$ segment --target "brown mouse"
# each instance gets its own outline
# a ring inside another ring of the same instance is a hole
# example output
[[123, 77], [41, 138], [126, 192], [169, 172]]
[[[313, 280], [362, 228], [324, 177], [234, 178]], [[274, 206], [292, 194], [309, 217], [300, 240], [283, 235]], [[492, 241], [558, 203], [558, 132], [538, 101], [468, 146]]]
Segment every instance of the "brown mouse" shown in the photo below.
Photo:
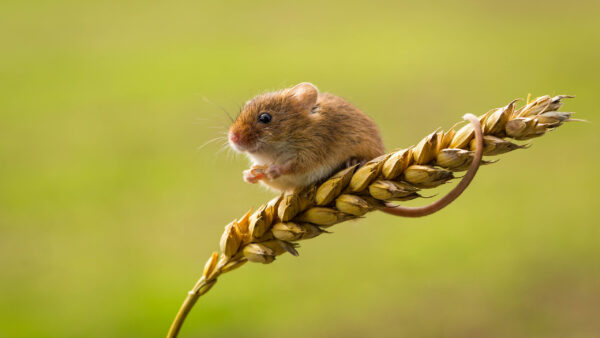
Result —
[[329, 175], [349, 161], [367, 161], [385, 153], [382, 140], [377, 125], [370, 118], [344, 99], [328, 93], [319, 93], [316, 87], [309, 83], [301, 83], [291, 88], [260, 95], [247, 102], [240, 114], [229, 129], [229, 141], [233, 149], [247, 153], [254, 165], [254, 170], [247, 170], [244, 174], [245, 180], [251, 183], [261, 182], [270, 187], [280, 191], [289, 191], [312, 184]]
[[[250, 183], [262, 183], [276, 190], [285, 192], [299, 189], [324, 179], [336, 171], [350, 164], [365, 162], [385, 153], [379, 129], [373, 120], [343, 98], [327, 93], [320, 93], [314, 84], [303, 82], [291, 88], [259, 95], [247, 102], [239, 115], [229, 129], [228, 137], [231, 147], [237, 151], [246, 153], [252, 162], [252, 167], [244, 172], [244, 179]], [[468, 172], [456, 188], [447, 195], [455, 194], [450, 201], [459, 195], [473, 177], [481, 159], [481, 154], [477, 155]], [[398, 215], [415, 217], [427, 214], [423, 208], [388, 207], [384, 211]], [[475, 118], [476, 128], [476, 138], [482, 146], [480, 122]]]

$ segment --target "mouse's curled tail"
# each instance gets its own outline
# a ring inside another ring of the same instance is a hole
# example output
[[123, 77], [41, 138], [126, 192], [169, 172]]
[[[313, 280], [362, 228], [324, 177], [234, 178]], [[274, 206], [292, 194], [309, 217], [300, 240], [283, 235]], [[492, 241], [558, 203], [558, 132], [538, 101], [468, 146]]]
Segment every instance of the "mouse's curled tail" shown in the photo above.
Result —
[[475, 137], [476, 150], [472, 161], [467, 172], [455, 188], [443, 197], [435, 202], [425, 206], [419, 207], [409, 207], [397, 206], [389, 204], [385, 207], [381, 208], [380, 210], [389, 214], [406, 217], [422, 217], [437, 212], [451, 203], [459, 196], [463, 193], [473, 179], [482, 161], [484, 143], [483, 142], [483, 135], [480, 122], [478, 118], [471, 114], [467, 114], [462, 117], [469, 121], [474, 129]]

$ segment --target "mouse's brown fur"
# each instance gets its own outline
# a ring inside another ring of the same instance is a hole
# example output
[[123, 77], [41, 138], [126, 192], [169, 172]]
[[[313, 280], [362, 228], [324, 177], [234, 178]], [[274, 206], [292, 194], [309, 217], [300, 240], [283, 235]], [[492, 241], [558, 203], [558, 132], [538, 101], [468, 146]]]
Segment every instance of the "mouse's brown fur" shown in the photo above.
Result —
[[[247, 102], [238, 117], [229, 129], [230, 143], [237, 150], [246, 152], [253, 162], [254, 167], [244, 173], [246, 180], [252, 183], [259, 181], [277, 190], [286, 191], [304, 187], [326, 177], [349, 161], [366, 161], [384, 154], [384, 148], [378, 127], [370, 118], [344, 99], [328, 93], [319, 93], [316, 87], [309, 83], [301, 83], [292, 88], [260, 95]], [[266, 113], [272, 117], [269, 123], [259, 123], [259, 115]]]

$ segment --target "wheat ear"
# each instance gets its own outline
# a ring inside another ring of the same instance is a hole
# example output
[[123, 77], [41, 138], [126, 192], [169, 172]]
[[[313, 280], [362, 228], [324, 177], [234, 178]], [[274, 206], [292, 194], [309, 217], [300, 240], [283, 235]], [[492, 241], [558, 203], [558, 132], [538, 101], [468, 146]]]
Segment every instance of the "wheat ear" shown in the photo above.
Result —
[[[364, 216], [367, 212], [387, 207], [390, 201], [406, 201], [421, 197], [420, 190], [439, 186], [454, 178], [453, 172], [466, 171], [474, 160], [475, 144], [473, 122], [457, 130], [453, 127], [448, 131], [435, 131], [424, 138], [415, 146], [395, 151], [372, 160], [360, 166], [356, 165], [338, 172], [323, 182], [293, 193], [287, 193], [273, 199], [253, 212], [249, 211], [242, 217], [227, 225], [220, 241], [220, 254], [214, 252], [205, 265], [202, 276], [187, 296], [172, 324], [166, 337], [176, 337], [187, 315], [200, 296], [209, 291], [221, 274], [234, 270], [247, 262], [272, 263], [278, 255], [288, 252], [297, 256], [297, 241], [313, 238], [327, 231], [325, 229], [335, 224]], [[524, 140], [540, 136], [570, 120], [572, 113], [557, 111], [563, 104], [562, 99], [571, 97], [564, 95], [539, 97], [517, 109], [514, 100], [504, 107], [491, 110], [478, 118], [483, 132], [483, 156], [493, 156], [528, 147], [513, 143], [509, 139]], [[481, 162], [487, 164], [494, 162]]]

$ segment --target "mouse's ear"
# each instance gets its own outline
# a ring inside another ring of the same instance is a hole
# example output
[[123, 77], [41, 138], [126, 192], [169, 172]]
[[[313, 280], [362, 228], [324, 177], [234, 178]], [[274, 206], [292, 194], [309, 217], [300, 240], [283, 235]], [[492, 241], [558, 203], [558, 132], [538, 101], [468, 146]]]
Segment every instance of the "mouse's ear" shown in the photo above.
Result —
[[289, 89], [288, 93], [292, 102], [296, 105], [302, 110], [309, 110], [315, 105], [316, 105], [318, 94], [319, 93], [317, 87], [312, 84], [307, 82], [303, 82]]

